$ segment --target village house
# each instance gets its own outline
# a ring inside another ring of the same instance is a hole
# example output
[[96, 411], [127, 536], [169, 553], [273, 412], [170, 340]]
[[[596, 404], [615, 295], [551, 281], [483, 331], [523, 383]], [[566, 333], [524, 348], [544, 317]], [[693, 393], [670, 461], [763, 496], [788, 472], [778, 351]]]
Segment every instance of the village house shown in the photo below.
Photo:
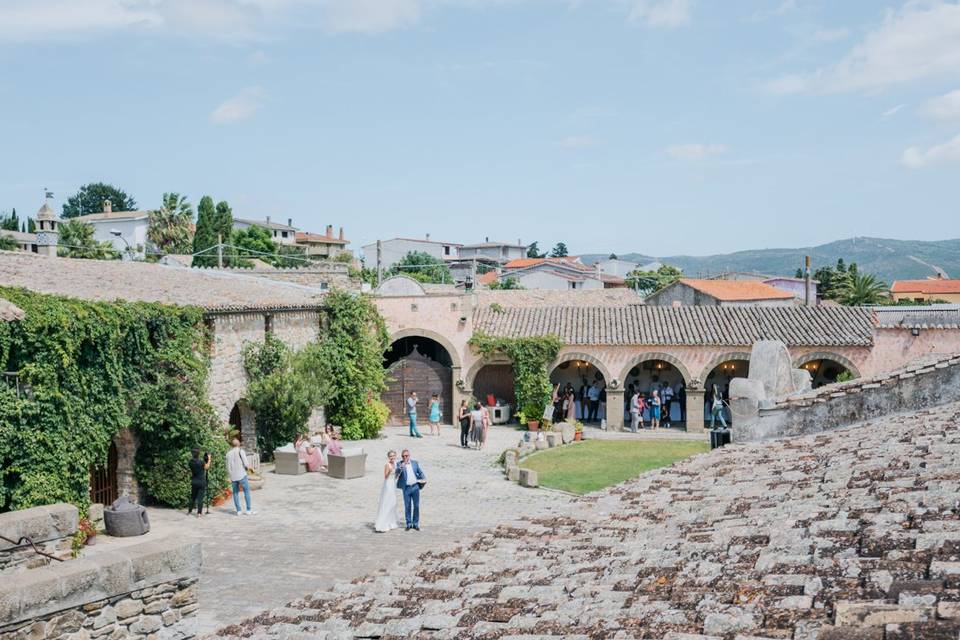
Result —
[[108, 242], [116, 252], [126, 257], [137, 258], [144, 258], [147, 245], [147, 236], [149, 225], [149, 211], [145, 210], [127, 211], [113, 211], [111, 200], [104, 200], [102, 207], [102, 212], [78, 216], [71, 220], [91, 225], [93, 229], [93, 239], [99, 242]]
[[921, 303], [936, 301], [955, 303], [960, 303], [960, 279], [933, 278], [914, 280], [899, 280], [894, 282], [891, 288], [891, 296], [896, 303], [905, 300]]
[[616, 258], [609, 258], [596, 263], [602, 273], [606, 275], [625, 279], [632, 271], [655, 271], [661, 267], [662, 263], [655, 261], [643, 264], [632, 261]]
[[562, 258], [523, 258], [506, 262], [498, 276], [500, 283], [512, 278], [523, 289], [571, 290], [611, 288], [626, 285], [622, 278], [602, 274], [598, 267], [591, 267], [584, 264], [577, 257], [566, 257]]
[[333, 236], [333, 225], [327, 225], [325, 234], [318, 234], [298, 231], [295, 235], [295, 242], [297, 246], [303, 247], [305, 255], [311, 258], [322, 259], [334, 259], [344, 255], [353, 255], [346, 247], [348, 243], [344, 235], [343, 227], [340, 227], [338, 236]]
[[645, 301], [648, 305], [661, 306], [785, 306], [794, 304], [794, 294], [762, 282], [749, 280], [711, 280], [683, 278], [647, 296]]
[[286, 225], [272, 221], [270, 216], [266, 216], [265, 220], [260, 220], [240, 218], [233, 218], [233, 230], [243, 230], [255, 226], [263, 228], [270, 232], [271, 238], [274, 242], [283, 245], [293, 245], [297, 242], [295, 236], [298, 230], [292, 223], [292, 218], [289, 217]]
[[6, 236], [12, 238], [17, 244], [17, 250], [30, 253], [38, 253], [37, 237], [35, 233], [31, 233], [8, 230], [0, 230], [0, 235]]
[[457, 259], [460, 244], [447, 242], [431, 241], [430, 234], [426, 234], [425, 239], [401, 238], [394, 238], [371, 243], [362, 247], [365, 264], [367, 268], [377, 268], [378, 264], [385, 272], [410, 253], [415, 252], [425, 253], [435, 258], [447, 261]]

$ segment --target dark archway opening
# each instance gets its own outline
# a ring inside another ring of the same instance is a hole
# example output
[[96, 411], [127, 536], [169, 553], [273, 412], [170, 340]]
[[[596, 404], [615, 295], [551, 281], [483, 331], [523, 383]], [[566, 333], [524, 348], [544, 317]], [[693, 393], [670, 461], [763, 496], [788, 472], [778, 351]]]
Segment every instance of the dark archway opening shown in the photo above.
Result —
[[452, 367], [453, 360], [446, 348], [435, 340], [420, 336], [410, 336], [396, 340], [384, 353], [384, 366], [386, 370], [386, 389], [380, 397], [390, 410], [390, 423], [395, 424], [406, 424], [406, 400], [412, 390], [418, 395], [417, 416], [418, 424], [425, 424], [429, 419], [431, 398], [435, 393], [440, 401], [441, 423], [451, 424], [454, 413], [453, 400]]
[[625, 419], [629, 420], [629, 403], [635, 392], [639, 392], [647, 406], [643, 413], [643, 423], [649, 424], [651, 418], [649, 404], [655, 389], [662, 402], [661, 417], [661, 426], [680, 427], [686, 425], [686, 381], [681, 371], [672, 363], [662, 360], [651, 359], [640, 362], [630, 370], [624, 381], [625, 410]]
[[390, 345], [384, 355], [384, 365], [386, 369], [396, 362], [411, 355], [416, 351], [423, 356], [446, 367], [452, 367], [453, 361], [447, 350], [438, 342], [429, 338], [417, 336], [412, 336], [399, 339]]
[[550, 374], [550, 379], [553, 386], [560, 385], [560, 406], [555, 406], [554, 414], [556, 419], [569, 419], [569, 413], [564, 414], [563, 399], [568, 391], [573, 391], [575, 419], [585, 423], [598, 423], [606, 418], [608, 409], [607, 405], [606, 382], [604, 375], [595, 365], [583, 360], [571, 359], [559, 363]]
[[99, 503], [110, 506], [118, 497], [118, 483], [117, 479], [118, 461], [118, 451], [115, 443], [111, 442], [108, 451], [107, 459], [104, 464], [92, 467], [90, 473], [90, 503]]
[[811, 360], [800, 367], [810, 372], [812, 383], [812, 387], [815, 389], [823, 386], [855, 377], [855, 374], [840, 363], [834, 360], [829, 359]]
[[[733, 378], [746, 378], [749, 374], [749, 360], [733, 359], [722, 363], [713, 368], [705, 380], [704, 391], [704, 420], [706, 425], [710, 423], [713, 407], [714, 396], [718, 394], [724, 405], [720, 411], [727, 425], [732, 425], [732, 416], [729, 406], [729, 393], [730, 383]], [[718, 419], [713, 422], [717, 426]]]

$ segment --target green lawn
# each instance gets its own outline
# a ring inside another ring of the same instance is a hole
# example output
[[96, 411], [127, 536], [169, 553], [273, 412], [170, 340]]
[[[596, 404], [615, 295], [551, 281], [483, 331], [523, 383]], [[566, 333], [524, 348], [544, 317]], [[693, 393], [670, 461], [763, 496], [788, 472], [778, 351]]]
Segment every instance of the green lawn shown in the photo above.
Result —
[[521, 461], [521, 466], [537, 471], [540, 485], [579, 494], [587, 493], [617, 484], [650, 470], [670, 465], [674, 462], [708, 450], [709, 443], [698, 441], [653, 440], [635, 441], [593, 440], [582, 443], [548, 450], [533, 455]]

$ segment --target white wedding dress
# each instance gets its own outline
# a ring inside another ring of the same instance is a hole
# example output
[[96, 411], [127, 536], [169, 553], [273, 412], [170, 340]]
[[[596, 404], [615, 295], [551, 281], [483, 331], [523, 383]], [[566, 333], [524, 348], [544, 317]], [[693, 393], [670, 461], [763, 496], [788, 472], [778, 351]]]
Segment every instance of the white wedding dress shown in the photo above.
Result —
[[399, 527], [396, 516], [397, 506], [396, 481], [395, 474], [391, 473], [384, 481], [380, 492], [379, 505], [374, 527], [377, 532], [386, 532]]

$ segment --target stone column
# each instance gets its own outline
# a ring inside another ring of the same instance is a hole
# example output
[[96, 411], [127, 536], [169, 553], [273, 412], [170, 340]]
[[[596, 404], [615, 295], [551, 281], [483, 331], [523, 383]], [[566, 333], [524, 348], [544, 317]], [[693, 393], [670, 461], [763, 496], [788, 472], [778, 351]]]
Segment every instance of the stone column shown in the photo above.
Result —
[[606, 392], [607, 396], [606, 407], [606, 418], [608, 431], [623, 431], [624, 427], [624, 393], [623, 389], [617, 389], [615, 390], [607, 388]]
[[688, 387], [686, 389], [686, 432], [699, 433], [705, 432], [704, 421], [704, 390]]

